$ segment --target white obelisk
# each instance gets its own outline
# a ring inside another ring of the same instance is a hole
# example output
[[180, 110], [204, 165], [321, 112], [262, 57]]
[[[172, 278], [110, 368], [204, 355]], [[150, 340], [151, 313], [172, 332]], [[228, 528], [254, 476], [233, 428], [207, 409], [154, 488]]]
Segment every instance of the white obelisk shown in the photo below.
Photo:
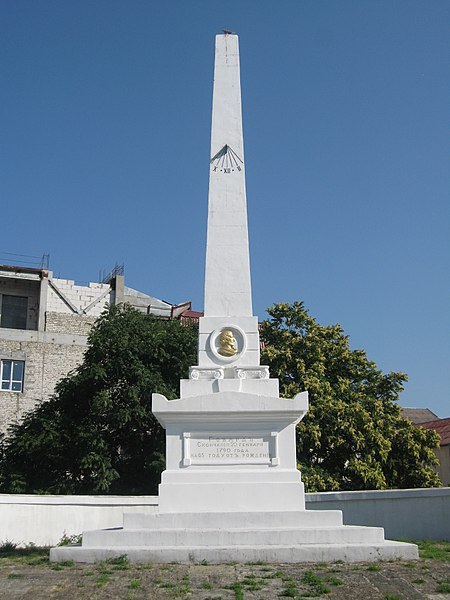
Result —
[[[238, 381], [249, 378], [266, 380], [263, 393], [278, 395], [278, 386], [276, 380], [268, 381], [268, 369], [260, 366], [258, 322], [252, 311], [245, 175], [238, 36], [230, 33], [216, 35], [211, 140], [205, 284], [205, 296], [204, 317], [200, 319], [199, 332], [199, 352], [198, 365], [191, 369], [190, 379], [228, 380], [215, 384], [214, 390], [232, 389], [243, 392], [243, 384]], [[183, 381], [181, 396], [197, 393], [199, 388]], [[228, 352], [222, 348], [224, 335], [230, 339], [230, 347]], [[235, 384], [230, 383], [230, 379], [236, 379]]]
[[335, 560], [355, 561], [400, 558], [417, 558], [417, 546], [385, 541], [382, 528], [348, 527], [342, 526], [342, 512], [329, 510], [305, 511], [304, 491], [296, 459], [296, 426], [308, 410], [308, 393], [303, 391], [292, 399], [279, 398], [278, 380], [269, 378], [269, 369], [259, 364], [258, 320], [252, 314], [240, 90], [238, 37], [227, 32], [216, 37], [205, 290], [205, 316], [199, 320], [199, 365], [191, 367], [189, 379], [181, 380], [181, 399], [171, 401], [159, 394], [152, 394], [152, 412], [166, 430], [166, 469], [162, 474], [158, 511], [150, 514], [124, 514], [123, 528], [83, 532], [83, 547], [52, 548], [50, 558], [55, 561], [67, 559], [92, 562], [126, 554], [133, 562], [219, 562], [240, 561], [293, 562]]
[[210, 317], [251, 317], [252, 311], [248, 238], [244, 152], [242, 122], [238, 36], [233, 34], [216, 35], [211, 141], [211, 153], [209, 187], [207, 248], [206, 257], [204, 315]]

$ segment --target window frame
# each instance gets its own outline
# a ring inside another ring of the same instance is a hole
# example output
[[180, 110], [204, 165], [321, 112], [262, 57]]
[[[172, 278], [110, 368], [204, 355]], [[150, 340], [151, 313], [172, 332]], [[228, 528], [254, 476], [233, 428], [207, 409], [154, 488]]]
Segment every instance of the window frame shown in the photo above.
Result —
[[[2, 292], [0, 295], [0, 329], [10, 329], [27, 330], [28, 326], [28, 314], [30, 297], [27, 295], [23, 296], [22, 294], [8, 293]], [[20, 298], [26, 300], [25, 313], [22, 317], [24, 317], [24, 327], [11, 327], [7, 326], [2, 323], [4, 316], [4, 300], [5, 296], [8, 298]]]
[[[0, 358], [0, 392], [15, 393], [24, 393], [25, 373], [25, 360], [20, 359], [8, 358]], [[14, 363], [22, 363], [21, 379], [14, 379]], [[9, 362], [10, 366], [10, 373], [8, 378], [4, 378], [4, 364]], [[14, 384], [20, 384], [20, 389], [13, 389]], [[4, 383], [8, 383], [9, 387], [5, 388], [3, 387]]]

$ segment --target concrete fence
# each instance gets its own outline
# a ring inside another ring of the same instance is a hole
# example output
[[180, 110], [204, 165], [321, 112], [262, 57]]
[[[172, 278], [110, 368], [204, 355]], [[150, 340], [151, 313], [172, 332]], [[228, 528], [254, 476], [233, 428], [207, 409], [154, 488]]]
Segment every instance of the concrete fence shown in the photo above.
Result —
[[450, 540], [450, 487], [376, 491], [331, 492], [306, 494], [306, 508], [312, 510], [323, 510], [338, 509], [343, 511], [343, 520], [345, 525], [355, 525], [378, 526], [384, 527], [386, 538], [397, 540], [405, 539], [422, 540], [426, 539], [435, 540]]
[[[37, 545], [56, 545], [64, 535], [76, 535], [86, 530], [117, 527], [121, 527], [124, 513], [152, 513], [157, 511], [158, 496], [73, 496], [0, 494], [0, 544], [8, 540], [23, 546], [31, 542]], [[338, 492], [306, 494], [306, 507], [310, 510], [339, 509], [343, 511], [344, 524], [380, 526], [385, 528], [386, 537], [390, 539], [423, 539], [450, 540], [450, 488], [424, 489], [351, 492]]]
[[158, 496], [84, 496], [0, 494], [0, 544], [8, 540], [23, 546], [31, 542], [39, 546], [55, 546], [63, 536], [77, 535], [86, 530], [121, 527], [124, 513], [147, 513], [156, 512], [158, 507]]

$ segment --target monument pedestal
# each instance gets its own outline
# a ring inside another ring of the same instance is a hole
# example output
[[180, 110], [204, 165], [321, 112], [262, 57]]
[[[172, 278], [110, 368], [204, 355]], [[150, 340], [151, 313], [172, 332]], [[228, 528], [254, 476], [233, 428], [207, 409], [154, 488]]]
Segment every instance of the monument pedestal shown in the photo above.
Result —
[[51, 561], [72, 560], [79, 562], [95, 562], [126, 554], [131, 561], [161, 563], [174, 562], [265, 562], [368, 561], [418, 558], [417, 547], [411, 544], [385, 541], [383, 528], [343, 526], [341, 511], [305, 511], [303, 484], [295, 463], [295, 425], [307, 412], [307, 393], [298, 394], [293, 400], [229, 391], [169, 401], [161, 395], [153, 395], [153, 413], [167, 430], [167, 470], [163, 472], [159, 493], [159, 512], [154, 514], [125, 514], [122, 528], [84, 532], [82, 546], [52, 548], [50, 557]]
[[[295, 460], [295, 426], [307, 412], [307, 393], [300, 394], [292, 400], [288, 400], [231, 390], [170, 401], [159, 395], [153, 395], [153, 413], [166, 430], [167, 462], [159, 490], [159, 509], [160, 513], [175, 512], [217, 512], [230, 513], [247, 510], [258, 511], [276, 511], [280, 509], [280, 501], [286, 510], [304, 510], [303, 484]], [[223, 382], [238, 385], [240, 381], [236, 379]]]

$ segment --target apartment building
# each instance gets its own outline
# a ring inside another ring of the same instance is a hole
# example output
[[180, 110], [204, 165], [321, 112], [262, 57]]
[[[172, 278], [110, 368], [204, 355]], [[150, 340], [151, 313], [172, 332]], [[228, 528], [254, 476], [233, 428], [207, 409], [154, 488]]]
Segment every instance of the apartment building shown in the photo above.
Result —
[[175, 306], [124, 285], [124, 276], [115, 273], [103, 283], [92, 282], [85, 285], [77, 285], [74, 280], [55, 278], [50, 270], [4, 265], [0, 265], [0, 432], [5, 433], [10, 424], [20, 421], [26, 412], [51, 396], [57, 382], [80, 364], [87, 344], [87, 337], [92, 326], [107, 305], [127, 302], [142, 312], [155, 314], [164, 318], [175, 318], [182, 315], [185, 310], [190, 308], [190, 302]]

